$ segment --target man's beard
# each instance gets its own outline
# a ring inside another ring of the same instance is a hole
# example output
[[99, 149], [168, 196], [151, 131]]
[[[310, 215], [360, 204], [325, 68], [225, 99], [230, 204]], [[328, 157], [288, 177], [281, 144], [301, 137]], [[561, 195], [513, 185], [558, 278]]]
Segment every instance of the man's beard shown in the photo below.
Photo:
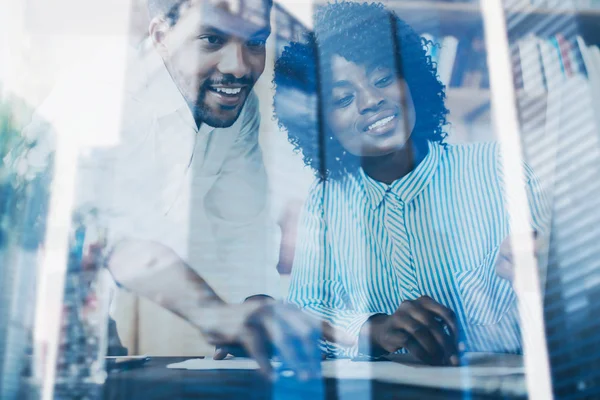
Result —
[[[227, 128], [231, 126], [236, 122], [240, 115], [248, 95], [254, 84], [249, 78], [244, 78], [238, 79], [231, 77], [225, 77], [217, 81], [215, 80], [206, 80], [199, 89], [197, 98], [194, 109], [194, 118], [198, 126], [203, 123], [215, 128]], [[230, 116], [225, 118], [218, 116], [216, 112], [206, 105], [206, 96], [209, 86], [219, 84], [235, 84], [235, 83], [247, 85], [245, 89], [246, 95], [234, 116]]]

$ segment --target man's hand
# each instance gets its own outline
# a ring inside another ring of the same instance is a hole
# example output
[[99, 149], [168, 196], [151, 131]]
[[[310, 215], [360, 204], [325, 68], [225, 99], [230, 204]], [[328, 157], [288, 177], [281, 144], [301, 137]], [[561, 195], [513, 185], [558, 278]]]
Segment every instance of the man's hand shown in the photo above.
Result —
[[[215, 352], [213, 356], [213, 360], [223, 360], [229, 355], [236, 357], [248, 357], [248, 354], [244, 348], [238, 345], [234, 346], [218, 346], [215, 348]], [[271, 301], [275, 301], [272, 297], [264, 295], [255, 295], [247, 298], [244, 302], [252, 301], [267, 302]]]
[[321, 352], [318, 343], [321, 338], [347, 346], [355, 345], [356, 340], [343, 332], [334, 328], [326, 322], [315, 318], [292, 305], [271, 301], [253, 301], [238, 305], [228, 305], [223, 309], [214, 311], [214, 317], [220, 322], [212, 328], [203, 331], [210, 341], [219, 346], [241, 345], [258, 363], [262, 373], [271, 379], [275, 378], [268, 356], [273, 353], [279, 357], [285, 367], [295, 371], [299, 379], [304, 380], [319, 377], [320, 373]]
[[371, 342], [388, 352], [392, 353], [402, 348], [406, 349], [415, 357], [429, 364], [438, 365], [459, 365], [458, 348], [458, 341], [459, 333], [458, 326], [454, 312], [427, 296], [423, 296], [413, 301], [404, 301], [392, 315], [378, 315], [370, 319], [361, 332], [361, 335], [370, 334]]
[[[508, 280], [512, 283], [514, 279], [514, 269], [513, 252], [510, 243], [510, 237], [507, 237], [502, 243], [500, 247], [499, 253], [496, 261], [495, 268], [497, 275], [504, 279]], [[538, 237], [537, 232], [534, 232], [534, 254], [537, 260], [541, 246], [540, 240]]]

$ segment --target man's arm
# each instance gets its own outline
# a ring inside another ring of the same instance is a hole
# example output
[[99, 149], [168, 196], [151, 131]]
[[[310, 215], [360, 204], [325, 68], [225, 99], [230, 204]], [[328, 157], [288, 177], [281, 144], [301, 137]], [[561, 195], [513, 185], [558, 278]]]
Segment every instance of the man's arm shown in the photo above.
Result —
[[203, 279], [170, 249], [157, 243], [148, 241], [124, 240], [117, 245], [107, 259], [107, 265], [117, 282], [138, 294], [149, 299], [180, 316], [198, 328], [210, 343], [217, 345], [241, 345], [258, 361], [262, 372], [273, 378], [273, 372], [268, 356], [272, 348], [288, 367], [296, 371], [300, 379], [317, 377], [320, 370], [320, 354], [317, 344], [319, 337], [346, 345], [352, 345], [354, 340], [342, 332], [338, 332], [327, 323], [314, 318], [291, 306], [272, 301], [266, 302], [254, 301], [231, 305], [225, 304]]

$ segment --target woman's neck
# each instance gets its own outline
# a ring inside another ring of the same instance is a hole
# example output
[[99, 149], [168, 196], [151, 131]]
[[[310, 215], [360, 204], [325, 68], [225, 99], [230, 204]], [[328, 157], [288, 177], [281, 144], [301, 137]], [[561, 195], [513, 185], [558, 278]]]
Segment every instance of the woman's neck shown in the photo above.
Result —
[[395, 152], [383, 156], [375, 157], [364, 157], [361, 161], [361, 165], [366, 174], [375, 180], [385, 183], [389, 185], [395, 181], [402, 178], [415, 169], [418, 164], [426, 157], [428, 150], [428, 146], [426, 142], [420, 143], [415, 143], [410, 139], [404, 148]]

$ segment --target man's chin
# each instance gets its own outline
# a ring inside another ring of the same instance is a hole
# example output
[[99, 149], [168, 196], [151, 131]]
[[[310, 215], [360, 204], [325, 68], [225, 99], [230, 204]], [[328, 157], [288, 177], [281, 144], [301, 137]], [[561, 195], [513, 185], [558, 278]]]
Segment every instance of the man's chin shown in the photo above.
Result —
[[232, 126], [238, 118], [228, 119], [212, 118], [208, 118], [203, 121], [202, 122], [209, 126], [213, 127], [214, 128], [228, 128]]
[[238, 109], [234, 110], [228, 110], [225, 112], [221, 111], [217, 112], [212, 110], [204, 110], [200, 112], [200, 121], [205, 124], [215, 128], [227, 128], [233, 125], [238, 119], [242, 109], [241, 105]]

